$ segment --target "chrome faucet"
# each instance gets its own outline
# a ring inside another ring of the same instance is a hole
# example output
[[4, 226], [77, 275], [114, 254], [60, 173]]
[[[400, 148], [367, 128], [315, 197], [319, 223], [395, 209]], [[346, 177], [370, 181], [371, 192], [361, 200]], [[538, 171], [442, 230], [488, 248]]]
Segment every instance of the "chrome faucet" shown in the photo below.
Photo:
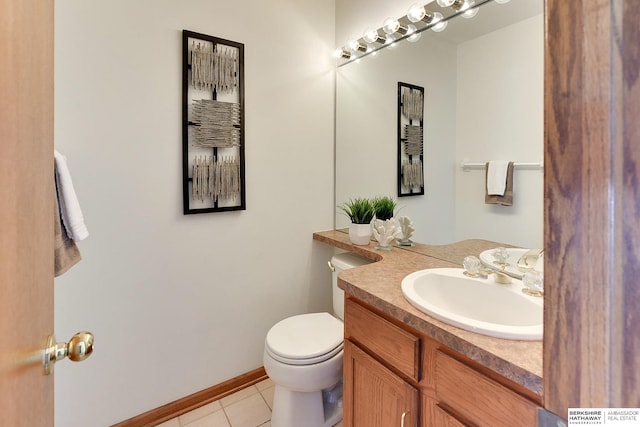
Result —
[[525, 271], [532, 270], [535, 266], [543, 253], [543, 249], [532, 249], [525, 253], [520, 258], [517, 262], [517, 266], [521, 271]]
[[485, 269], [481, 267], [481, 262], [477, 257], [473, 256], [466, 256], [463, 261], [463, 267], [464, 269], [463, 274], [469, 277], [487, 279], [491, 275], [495, 275], [494, 279], [496, 283], [504, 284], [508, 284], [512, 281], [511, 277], [502, 271], [499, 271], [491, 269]]

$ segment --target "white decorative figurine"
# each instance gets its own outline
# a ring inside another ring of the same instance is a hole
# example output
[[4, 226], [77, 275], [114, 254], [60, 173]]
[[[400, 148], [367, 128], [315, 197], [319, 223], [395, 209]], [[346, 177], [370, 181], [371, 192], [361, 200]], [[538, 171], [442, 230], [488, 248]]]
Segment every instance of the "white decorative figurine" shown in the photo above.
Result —
[[401, 231], [394, 218], [391, 218], [386, 220], [375, 219], [373, 223], [373, 235], [379, 245], [374, 248], [380, 250], [391, 250], [391, 242], [401, 235]]
[[402, 216], [397, 219], [400, 228], [401, 234], [398, 240], [398, 244], [401, 246], [411, 246], [412, 242], [410, 238], [415, 230], [415, 229], [409, 217], [405, 216]]

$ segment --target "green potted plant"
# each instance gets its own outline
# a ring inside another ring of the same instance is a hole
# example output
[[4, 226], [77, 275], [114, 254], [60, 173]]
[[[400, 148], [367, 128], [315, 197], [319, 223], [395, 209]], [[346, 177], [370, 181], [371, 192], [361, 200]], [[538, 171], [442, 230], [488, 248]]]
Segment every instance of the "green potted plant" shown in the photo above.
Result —
[[368, 245], [370, 241], [371, 231], [370, 224], [375, 214], [375, 209], [371, 200], [367, 198], [359, 198], [349, 199], [348, 201], [338, 206], [341, 211], [350, 218], [351, 222], [349, 229], [349, 236], [352, 243], [356, 245]]
[[383, 196], [381, 197], [377, 197], [372, 201], [374, 208], [375, 213], [375, 217], [383, 221], [393, 218], [395, 209], [397, 206], [397, 202], [391, 198], [387, 196]]

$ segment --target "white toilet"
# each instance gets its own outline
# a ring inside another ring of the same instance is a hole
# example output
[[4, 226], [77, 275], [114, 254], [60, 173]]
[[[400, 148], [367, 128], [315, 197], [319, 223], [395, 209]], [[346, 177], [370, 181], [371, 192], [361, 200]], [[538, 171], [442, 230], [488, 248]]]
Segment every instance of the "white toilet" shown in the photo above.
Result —
[[274, 395], [271, 422], [272, 427], [331, 427], [342, 419], [342, 386], [343, 340], [344, 293], [337, 285], [337, 276], [340, 271], [372, 262], [349, 252], [332, 256], [331, 263], [333, 267], [332, 282], [334, 316], [329, 313], [315, 313], [293, 316], [280, 321], [271, 328], [266, 337], [263, 359], [265, 371], [276, 385]]

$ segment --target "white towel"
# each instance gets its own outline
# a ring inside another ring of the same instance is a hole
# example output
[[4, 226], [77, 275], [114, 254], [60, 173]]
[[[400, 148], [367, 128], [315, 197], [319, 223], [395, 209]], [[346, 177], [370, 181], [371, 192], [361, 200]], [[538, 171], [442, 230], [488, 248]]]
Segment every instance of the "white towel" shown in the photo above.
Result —
[[62, 220], [68, 237], [79, 242], [89, 235], [73, 185], [68, 167], [64, 156], [56, 150], [54, 150], [55, 170], [56, 178], [57, 192]]
[[507, 168], [508, 170], [509, 161], [505, 160], [493, 160], [488, 162], [487, 179], [487, 195], [495, 195], [504, 196], [506, 188]]

